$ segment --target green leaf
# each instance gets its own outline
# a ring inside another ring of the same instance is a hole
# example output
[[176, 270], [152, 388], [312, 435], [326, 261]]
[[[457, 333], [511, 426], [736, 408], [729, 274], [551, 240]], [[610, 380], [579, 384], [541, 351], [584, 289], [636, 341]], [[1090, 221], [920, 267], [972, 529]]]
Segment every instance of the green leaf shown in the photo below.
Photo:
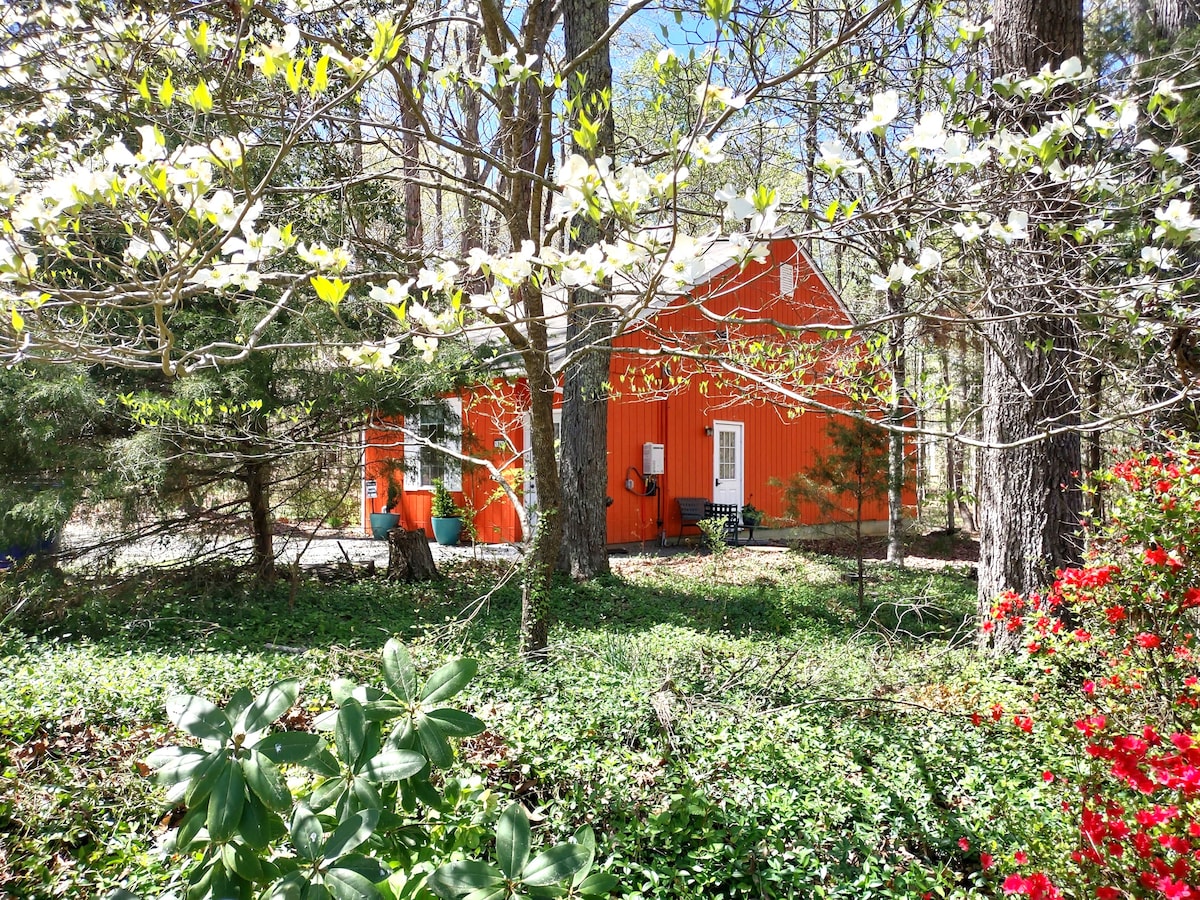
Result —
[[358, 854], [351, 854], [338, 859], [335, 865], [336, 868], [354, 871], [372, 883], [376, 883], [386, 880], [393, 871], [379, 859]]
[[388, 640], [383, 651], [383, 673], [385, 682], [392, 693], [404, 702], [411, 702], [417, 699], [417, 674], [409, 653], [401, 643], [393, 638]]
[[502, 813], [497, 823], [496, 840], [498, 863], [503, 873], [510, 879], [516, 879], [529, 861], [530, 841], [530, 825], [527, 812], [521, 804], [514, 802]]
[[423, 752], [429, 761], [440, 768], [446, 768], [453, 764], [453, 754], [446, 735], [438, 724], [419, 712], [416, 718], [417, 732]]
[[216, 706], [203, 698], [190, 695], [180, 695], [167, 700], [166, 712], [170, 721], [182, 730], [204, 741], [211, 741], [223, 744], [232, 738], [232, 726], [227, 716]]
[[264, 737], [253, 746], [254, 750], [276, 763], [302, 763], [308, 760], [319, 747], [321, 740], [317, 735], [300, 732], [278, 732]]
[[346, 790], [347, 786], [345, 781], [335, 775], [315, 788], [309, 796], [307, 801], [314, 810], [324, 811], [337, 802]]
[[[175, 89], [172, 83], [171, 76], [169, 72], [165, 77], [157, 92], [158, 99], [163, 107], [170, 107], [175, 93]], [[145, 99], [150, 99], [147, 95]]]
[[259, 882], [263, 880], [263, 870], [262, 861], [246, 845], [235, 842], [230, 842], [223, 847], [222, 854], [226, 868], [230, 870], [245, 880], [252, 882]]
[[281, 813], [290, 809], [292, 801], [291, 794], [281, 773], [271, 760], [256, 752], [252, 752], [249, 756], [241, 760], [241, 766], [246, 783], [250, 789], [264, 804], [270, 810]]
[[476, 675], [478, 664], [474, 659], [457, 659], [447, 663], [434, 672], [425, 684], [420, 700], [431, 703], [441, 701], [457, 694]]
[[607, 872], [597, 872], [590, 875], [577, 885], [579, 893], [585, 895], [607, 897], [620, 883], [617, 877]]
[[336, 758], [327, 748], [323, 748], [318, 752], [302, 762], [305, 767], [325, 777], [334, 777], [340, 774], [341, 769]]
[[300, 872], [291, 872], [273, 885], [267, 896], [267, 900], [301, 900], [302, 894], [308, 882]]
[[258, 850], [265, 850], [272, 841], [282, 836], [283, 829], [278, 818], [270, 813], [257, 796], [253, 795], [246, 798], [238, 828], [238, 835], [251, 847]]
[[335, 704], [340, 706], [348, 699], [352, 697], [358, 686], [356, 683], [349, 679], [342, 677], [338, 677], [333, 680], [331, 684], [331, 695]]
[[330, 279], [324, 276], [314, 276], [310, 280], [319, 299], [327, 303], [336, 310], [349, 291], [350, 286], [339, 278]]
[[525, 868], [521, 875], [521, 880], [531, 886], [547, 886], [568, 880], [588, 862], [589, 850], [577, 844], [564, 843], [556, 845], [533, 859]]
[[373, 722], [382, 722], [391, 720], [405, 713], [406, 707], [394, 701], [388, 700], [374, 700], [363, 705], [364, 714], [367, 720]]
[[518, 895], [510, 895], [507, 884], [500, 884], [502, 885], [480, 888], [466, 895], [462, 900], [502, 900], [510, 896], [520, 896]]
[[257, 733], [266, 729], [295, 703], [299, 692], [299, 681], [295, 679], [286, 679], [271, 685], [257, 697], [253, 701], [238, 720], [238, 730], [247, 734]]
[[380, 893], [370, 881], [356, 871], [335, 867], [329, 869], [325, 874], [325, 885], [329, 892], [335, 900], [378, 900]]
[[300, 804], [295, 809], [292, 816], [289, 830], [292, 844], [298, 854], [303, 858], [309, 861], [315, 861], [320, 858], [325, 842], [324, 832], [321, 823], [307, 806]]
[[155, 750], [146, 760], [146, 765], [155, 770], [153, 779], [160, 784], [169, 785], [187, 781], [209, 755], [200, 749], [170, 746]]
[[444, 733], [451, 736], [460, 737], [472, 736], [482, 733], [486, 727], [485, 723], [472, 715], [458, 710], [447, 708], [440, 708], [426, 713], [428, 718], [435, 721]]
[[19, 333], [24, 330], [25, 322], [23, 317], [14, 305], [10, 312], [11, 323], [15, 332]]
[[356, 770], [366, 737], [367, 725], [362, 707], [357, 701], [351, 698], [346, 701], [339, 711], [335, 728], [335, 741], [338, 753], [343, 765]]
[[191, 809], [184, 817], [175, 833], [174, 838], [176, 850], [180, 852], [188, 852], [204, 825], [205, 819], [205, 811], [203, 807], [197, 807]]
[[378, 811], [382, 809], [382, 799], [373, 782], [364, 777], [355, 777], [350, 789], [349, 801], [347, 808], [349, 812], [356, 812], [360, 810], [369, 809]]
[[483, 888], [504, 887], [504, 879], [498, 870], [480, 861], [463, 860], [446, 864], [440, 867], [429, 876], [426, 883], [427, 887], [443, 900], [454, 900], [464, 894]]
[[379, 811], [374, 809], [366, 809], [351, 815], [335, 829], [326, 842], [323, 853], [324, 859], [331, 862], [355, 849], [371, 836], [379, 819]]
[[317, 63], [314, 69], [313, 79], [310, 88], [310, 93], [313, 95], [325, 91], [328, 87], [328, 66], [331, 58], [323, 55]]
[[197, 807], [202, 805], [211, 792], [224, 768], [229, 762], [229, 753], [225, 749], [211, 752], [200, 765], [192, 773], [190, 782], [184, 795], [185, 802], [190, 807]]
[[253, 696], [248, 688], [242, 687], [234, 693], [226, 704], [224, 711], [228, 719], [235, 724], [234, 728], [235, 732], [245, 731], [236, 723], [253, 700]]
[[572, 880], [572, 886], [579, 886], [587, 877], [595, 858], [596, 843], [593, 829], [586, 824], [577, 830], [574, 837], [577, 845], [585, 849], [588, 853], [587, 862], [575, 875]]
[[205, 80], [201, 79], [190, 93], [189, 102], [198, 112], [209, 112], [213, 107], [213, 102], [211, 94]]
[[216, 781], [208, 800], [208, 809], [206, 823], [211, 841], [220, 843], [229, 840], [234, 834], [241, 819], [245, 797], [245, 786], [241, 767], [233, 760], [228, 760]]
[[398, 750], [384, 750], [368, 761], [360, 770], [361, 774], [377, 782], [397, 781], [411, 777], [419, 773], [426, 765], [425, 757], [412, 751]]

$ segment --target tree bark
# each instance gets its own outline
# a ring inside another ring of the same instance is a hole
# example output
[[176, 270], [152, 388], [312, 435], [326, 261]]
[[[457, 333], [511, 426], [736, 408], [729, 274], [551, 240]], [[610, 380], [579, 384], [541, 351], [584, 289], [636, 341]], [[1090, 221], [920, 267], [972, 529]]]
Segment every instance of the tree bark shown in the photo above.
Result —
[[252, 567], [257, 578], [264, 581], [273, 581], [275, 577], [273, 542], [273, 530], [269, 496], [271, 469], [270, 463], [262, 460], [253, 460], [245, 464], [243, 472], [251, 518], [252, 536]]
[[423, 529], [407, 530], [396, 528], [388, 532], [387, 538], [389, 555], [386, 577], [391, 580], [398, 580], [407, 582], [439, 580], [441, 576], [436, 567], [429, 544], [429, 539]]
[[[607, 384], [609, 377], [611, 318], [607, 291], [581, 289], [573, 290], [568, 315], [568, 353], [572, 356], [564, 376], [561, 447], [563, 541], [558, 566], [576, 579], [591, 578], [608, 572], [606, 513], [608, 407]], [[595, 147], [584, 147], [575, 141], [573, 150], [591, 159], [613, 153], [615, 144], [613, 116], [607, 97], [611, 94], [612, 70], [607, 41], [583, 60], [578, 70], [584, 81], [571, 77], [570, 92], [578, 118], [581, 113], [599, 127]], [[596, 0], [563, 0], [563, 17], [566, 59], [577, 60], [593, 47], [609, 26], [609, 3]], [[574, 222], [570, 249], [585, 249], [607, 237], [607, 227], [582, 215]]]
[[[522, 588], [521, 653], [528, 662], [543, 663], [547, 661], [549, 618], [548, 604], [554, 569], [561, 548], [563, 527], [560, 514], [561, 484], [555, 450], [553, 414], [554, 407], [555, 381], [548, 363], [548, 354], [531, 351], [526, 354], [525, 361], [530, 392], [531, 444], [537, 482], [538, 518], [526, 564]], [[536, 322], [531, 329], [536, 330]]]
[[907, 305], [902, 288], [894, 286], [888, 293], [888, 310], [894, 317], [890, 325], [889, 338], [889, 363], [891, 383], [891, 405], [888, 415], [889, 424], [895, 426], [888, 434], [888, 532], [887, 561], [901, 568], [905, 562], [904, 529], [905, 436], [896, 429], [906, 424], [908, 413], [905, 394], [907, 375], [907, 347], [905, 330]]
[[1072, 56], [1083, 57], [1083, 8], [1080, 0], [994, 0], [994, 16], [995, 28], [992, 45], [993, 74], [997, 76], [1019, 72], [1036, 73], [1045, 65], [1055, 67]]
[[[987, 621], [994, 598], [1007, 589], [1027, 594], [1049, 584], [1056, 568], [1081, 562], [1079, 526], [1082, 499], [1077, 480], [1082, 464], [1080, 435], [1075, 431], [1005, 449], [998, 446], [1033, 439], [1050, 428], [1078, 427], [1081, 403], [1074, 382], [1079, 363], [1078, 333], [1070, 311], [1039, 282], [1035, 251], [1047, 249], [1034, 235], [1019, 267], [998, 259], [996, 271], [1021, 272], [1019, 283], [998, 284], [986, 301], [983, 391], [983, 436], [988, 448], [983, 455], [980, 556], [978, 594], [980, 621]], [[1082, 0], [995, 0], [994, 75], [1038, 71], [1044, 66], [1056, 67], [1069, 57], [1083, 55]], [[996, 629], [989, 638], [995, 649], [1005, 649], [1012, 639], [1006, 630]], [[1054, 202], [1047, 183], [1042, 203]]]

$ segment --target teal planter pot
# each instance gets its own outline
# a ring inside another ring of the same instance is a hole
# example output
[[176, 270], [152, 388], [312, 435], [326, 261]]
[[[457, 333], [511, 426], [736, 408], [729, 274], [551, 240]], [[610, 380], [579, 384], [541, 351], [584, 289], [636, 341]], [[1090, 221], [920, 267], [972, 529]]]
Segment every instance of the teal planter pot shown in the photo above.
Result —
[[398, 514], [382, 513], [370, 513], [370, 527], [373, 538], [380, 540], [386, 540], [388, 531], [398, 526], [400, 518]]
[[438, 544], [446, 546], [456, 545], [459, 541], [462, 529], [462, 520], [458, 517], [432, 517], [431, 521], [435, 538]]

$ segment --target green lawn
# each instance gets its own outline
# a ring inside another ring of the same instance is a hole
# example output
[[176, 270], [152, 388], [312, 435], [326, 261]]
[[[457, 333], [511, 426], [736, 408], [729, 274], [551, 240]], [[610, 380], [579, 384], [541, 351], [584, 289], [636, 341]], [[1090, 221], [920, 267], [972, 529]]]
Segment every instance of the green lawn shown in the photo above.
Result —
[[471, 655], [482, 664], [464, 702], [489, 728], [459, 750], [463, 776], [542, 811], [541, 834], [559, 838], [584, 821], [594, 824], [606, 868], [620, 878], [622, 897], [904, 897], [1000, 894], [994, 874], [980, 872], [980, 852], [1002, 858], [1058, 834], [1051, 786], [1041, 784], [1039, 748], [1002, 730], [972, 728], [970, 713], [1021, 689], [1018, 676], [977, 658], [970, 646], [975, 586], [961, 571], [873, 569], [864, 610], [843, 576], [853, 564], [833, 558], [737, 550], [720, 560], [687, 556], [619, 562], [619, 574], [601, 582], [555, 589], [552, 664], [530, 672], [516, 658], [519, 591], [506, 569], [480, 564], [462, 566], [440, 585], [409, 587], [375, 579], [331, 585], [248, 587], [224, 573], [160, 577], [104, 587], [53, 587], [38, 625], [0, 635], [0, 889], [15, 897], [100, 896], [120, 884], [154, 897], [178, 876], [159, 851], [168, 810], [140, 761], [168, 734], [162, 705], [175, 692], [199, 693], [216, 700], [294, 674], [305, 680], [300, 702], [311, 712], [329, 705], [329, 680], [339, 674], [378, 681], [378, 653], [389, 636], [399, 635], [425, 670], [454, 655]]

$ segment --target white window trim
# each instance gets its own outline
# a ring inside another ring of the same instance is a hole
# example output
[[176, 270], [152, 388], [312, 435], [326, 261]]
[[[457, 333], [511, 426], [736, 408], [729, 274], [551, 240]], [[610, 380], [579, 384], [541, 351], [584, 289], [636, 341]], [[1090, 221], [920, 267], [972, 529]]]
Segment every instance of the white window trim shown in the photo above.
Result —
[[434, 487], [430, 479], [426, 479], [421, 462], [421, 451], [429, 446], [438, 447], [450, 452], [445, 454], [446, 466], [444, 485], [450, 491], [462, 491], [462, 475], [461, 460], [453, 454], [461, 454], [462, 438], [462, 401], [458, 398], [447, 398], [442, 402], [453, 419], [457, 420], [459, 426], [444, 444], [432, 445], [415, 439], [420, 427], [420, 410], [405, 419], [405, 481], [404, 486], [406, 491], [433, 491]]

